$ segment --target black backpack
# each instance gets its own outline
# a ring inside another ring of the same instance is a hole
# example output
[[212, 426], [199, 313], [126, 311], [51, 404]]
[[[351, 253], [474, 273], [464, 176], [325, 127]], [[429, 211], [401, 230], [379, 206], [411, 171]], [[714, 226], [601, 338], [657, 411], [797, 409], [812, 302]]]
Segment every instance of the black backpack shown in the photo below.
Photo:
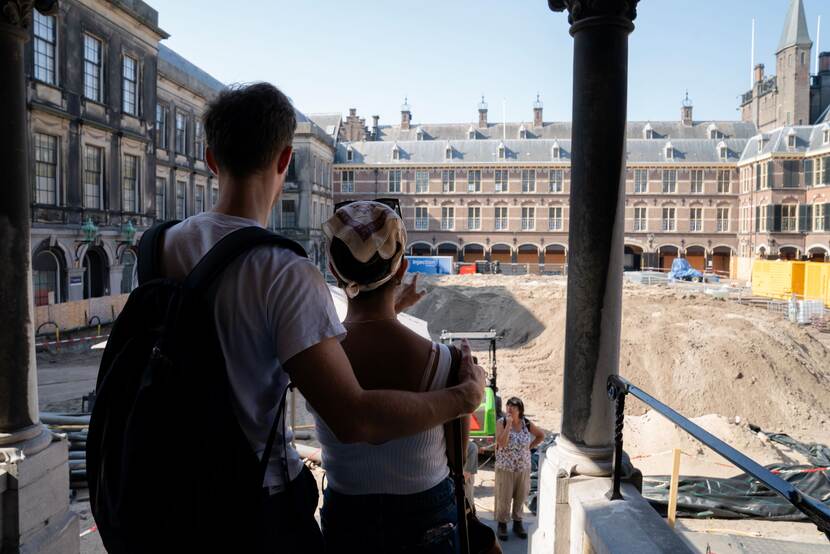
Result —
[[223, 354], [216, 334], [212, 304], [213, 284], [229, 264], [254, 247], [268, 245], [289, 249], [305, 258], [306, 254], [299, 244], [255, 226], [241, 229], [224, 236], [200, 261], [183, 282], [159, 277], [160, 246], [165, 230], [177, 221], [169, 221], [150, 228], [140, 240], [138, 263], [139, 282], [114, 325], [103, 355], [97, 381], [97, 397], [90, 421], [86, 456], [91, 508], [103, 542], [108, 552], [248, 552], [268, 550], [261, 539], [264, 526], [263, 503], [268, 495], [262, 484], [283, 408], [277, 410], [262, 459], [257, 457], [234, 416]]

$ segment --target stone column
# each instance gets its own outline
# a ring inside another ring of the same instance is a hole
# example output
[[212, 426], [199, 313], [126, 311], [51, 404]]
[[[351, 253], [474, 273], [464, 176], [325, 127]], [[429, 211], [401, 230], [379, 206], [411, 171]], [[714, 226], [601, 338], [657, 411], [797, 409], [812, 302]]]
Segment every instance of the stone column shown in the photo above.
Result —
[[569, 251], [562, 432], [557, 448], [559, 464], [570, 472], [586, 475], [609, 475], [613, 458], [613, 405], [605, 394], [608, 375], [618, 373], [620, 338], [623, 269], [625, 137], [627, 94], [628, 36], [633, 29], [637, 0], [548, 0], [549, 7], [555, 11], [568, 10], [574, 44], [572, 146], [569, 233]]
[[69, 496], [66, 440], [53, 442], [53, 436], [39, 421], [34, 340], [30, 248], [30, 185], [28, 161], [29, 144], [24, 67], [24, 46], [29, 37], [34, 3], [45, 13], [57, 13], [57, 0], [0, 0], [0, 150], [0, 165], [3, 169], [4, 183], [3, 200], [0, 205], [0, 319], [4, 322], [0, 340], [0, 552], [38, 551], [63, 552], [78, 551], [78, 519], [68, 510]]

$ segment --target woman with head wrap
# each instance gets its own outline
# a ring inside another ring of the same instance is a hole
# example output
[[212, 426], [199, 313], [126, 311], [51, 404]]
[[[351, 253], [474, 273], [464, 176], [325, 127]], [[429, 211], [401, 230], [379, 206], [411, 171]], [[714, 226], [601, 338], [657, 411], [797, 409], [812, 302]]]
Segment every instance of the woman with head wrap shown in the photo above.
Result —
[[[335, 552], [410, 552], [455, 553], [458, 543], [456, 526], [457, 520], [453, 483], [448, 472], [444, 427], [437, 427], [412, 436], [375, 445], [366, 443], [346, 444], [339, 441], [320, 418], [316, 418], [327, 482], [321, 516], [321, 524], [328, 550]], [[349, 298], [347, 315], [343, 323], [348, 331], [343, 346], [359, 382], [365, 389], [434, 390], [446, 387], [451, 365], [451, 353], [447, 346], [422, 338], [397, 321], [395, 307], [395, 289], [401, 282], [408, 266], [404, 255], [407, 239], [403, 221], [393, 209], [378, 201], [357, 201], [339, 208], [323, 227], [328, 243], [330, 269]], [[389, 372], [390, 361], [394, 361], [397, 370]]]

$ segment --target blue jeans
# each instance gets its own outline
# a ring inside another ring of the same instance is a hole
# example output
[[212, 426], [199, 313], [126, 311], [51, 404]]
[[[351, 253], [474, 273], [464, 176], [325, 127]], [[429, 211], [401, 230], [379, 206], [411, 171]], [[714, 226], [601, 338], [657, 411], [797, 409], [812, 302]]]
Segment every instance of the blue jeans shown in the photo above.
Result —
[[327, 552], [332, 553], [365, 552], [378, 553], [389, 553], [458, 554], [457, 513], [452, 479], [448, 478], [429, 490], [409, 495], [374, 494], [370, 495], [346, 495], [335, 492], [328, 486], [324, 492], [324, 502], [321, 512], [321, 524]]

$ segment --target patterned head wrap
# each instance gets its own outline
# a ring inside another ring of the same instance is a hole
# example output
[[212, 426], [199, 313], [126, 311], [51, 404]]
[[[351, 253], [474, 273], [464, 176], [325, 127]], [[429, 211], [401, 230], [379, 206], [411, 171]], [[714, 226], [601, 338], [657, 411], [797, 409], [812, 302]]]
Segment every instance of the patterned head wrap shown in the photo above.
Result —
[[338, 209], [322, 226], [330, 245], [333, 238], [341, 239], [357, 262], [366, 263], [376, 254], [385, 260], [391, 260], [390, 273], [373, 283], [361, 284], [346, 278], [337, 267], [332, 257], [329, 257], [333, 271], [341, 283], [345, 283], [344, 290], [349, 298], [354, 298], [362, 291], [373, 291], [393, 278], [395, 272], [399, 269], [407, 240], [407, 236], [403, 221], [392, 208], [380, 203], [371, 201], [358, 201], [346, 205]]

